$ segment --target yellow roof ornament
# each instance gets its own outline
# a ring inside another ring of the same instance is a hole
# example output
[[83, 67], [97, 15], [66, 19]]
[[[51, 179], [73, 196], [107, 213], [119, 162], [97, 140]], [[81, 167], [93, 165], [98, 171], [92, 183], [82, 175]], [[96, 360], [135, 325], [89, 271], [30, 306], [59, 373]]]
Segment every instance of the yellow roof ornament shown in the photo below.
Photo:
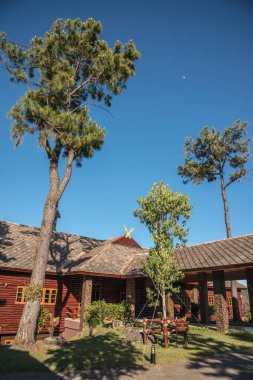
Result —
[[129, 231], [125, 225], [123, 226], [125, 231], [126, 231], [125, 237], [131, 239], [131, 234], [134, 230], [134, 228], [131, 228]]

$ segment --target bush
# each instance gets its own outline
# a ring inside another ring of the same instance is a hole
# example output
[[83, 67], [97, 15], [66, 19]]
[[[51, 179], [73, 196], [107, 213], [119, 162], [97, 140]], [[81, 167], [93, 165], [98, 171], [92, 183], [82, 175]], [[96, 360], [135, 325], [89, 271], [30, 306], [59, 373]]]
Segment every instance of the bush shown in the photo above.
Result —
[[85, 313], [85, 320], [87, 323], [89, 327], [90, 332], [90, 336], [94, 334], [94, 330], [95, 328], [103, 323], [106, 317], [106, 313], [107, 305], [104, 301], [98, 301], [93, 303], [91, 303], [93, 304], [86, 308]]
[[45, 308], [40, 308], [37, 324], [37, 331], [38, 333], [45, 328], [46, 322], [46, 320], [50, 317], [50, 313], [49, 309]]
[[125, 301], [119, 304], [109, 303], [104, 302], [106, 301], [97, 301], [92, 303], [93, 304], [86, 308], [85, 313], [85, 321], [88, 325], [90, 331], [90, 335], [94, 335], [94, 329], [100, 325], [104, 324], [106, 318], [110, 319], [112, 323], [112, 327], [113, 327], [120, 322], [124, 322], [128, 319], [129, 313], [129, 304]]
[[107, 306], [106, 317], [112, 320], [112, 328], [120, 322], [124, 322], [126, 318], [126, 308], [124, 304], [122, 303], [118, 304], [108, 303]]

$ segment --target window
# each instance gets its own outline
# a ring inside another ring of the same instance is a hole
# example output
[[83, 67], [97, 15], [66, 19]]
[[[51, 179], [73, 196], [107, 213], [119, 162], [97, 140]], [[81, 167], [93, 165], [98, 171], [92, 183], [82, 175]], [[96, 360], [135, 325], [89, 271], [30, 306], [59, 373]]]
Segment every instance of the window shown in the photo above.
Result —
[[57, 291], [56, 289], [46, 288], [44, 288], [43, 291], [42, 298], [42, 302], [40, 302], [44, 305], [45, 304], [51, 304], [51, 305], [56, 303], [56, 299]]
[[92, 290], [92, 302], [95, 301], [101, 300], [100, 299], [100, 285], [93, 285]]
[[[57, 289], [45, 288], [43, 288], [42, 299], [41, 304], [52, 305], [56, 303]], [[26, 302], [26, 291], [27, 287], [23, 287], [17, 287], [16, 298], [16, 303], [18, 303], [22, 304]]]
[[26, 292], [26, 287], [17, 287], [16, 298], [16, 303], [25, 303], [26, 301], [25, 290]]
[[228, 306], [232, 306], [232, 298], [231, 297], [227, 297], [227, 302]]
[[208, 304], [210, 305], [214, 305], [214, 296], [208, 296]]

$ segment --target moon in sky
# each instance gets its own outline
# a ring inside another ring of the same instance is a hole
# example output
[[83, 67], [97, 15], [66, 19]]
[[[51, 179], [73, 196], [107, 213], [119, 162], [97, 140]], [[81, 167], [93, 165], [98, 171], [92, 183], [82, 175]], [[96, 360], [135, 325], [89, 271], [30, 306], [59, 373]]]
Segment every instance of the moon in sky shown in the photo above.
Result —
[[187, 77], [184, 75], [180, 77], [183, 79], [184, 81]]

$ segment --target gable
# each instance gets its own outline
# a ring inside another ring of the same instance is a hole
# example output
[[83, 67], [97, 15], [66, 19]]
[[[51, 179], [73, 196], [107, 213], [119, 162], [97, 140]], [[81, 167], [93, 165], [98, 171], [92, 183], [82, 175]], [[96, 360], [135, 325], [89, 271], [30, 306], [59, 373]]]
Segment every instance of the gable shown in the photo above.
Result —
[[141, 249], [143, 248], [132, 238], [129, 238], [125, 236], [121, 236], [123, 237], [120, 237], [112, 242], [112, 244], [118, 244]]

